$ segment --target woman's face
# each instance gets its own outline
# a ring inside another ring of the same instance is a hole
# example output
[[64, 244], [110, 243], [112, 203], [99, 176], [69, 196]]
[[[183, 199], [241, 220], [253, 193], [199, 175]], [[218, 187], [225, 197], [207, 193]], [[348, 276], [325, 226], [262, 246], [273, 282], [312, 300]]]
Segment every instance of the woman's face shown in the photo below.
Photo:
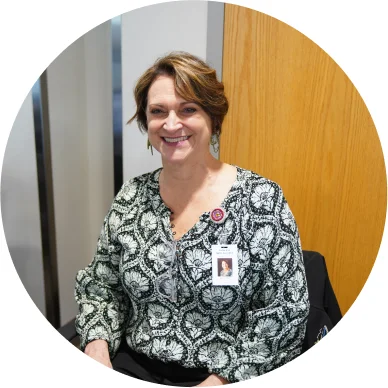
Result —
[[174, 78], [167, 76], [159, 76], [152, 84], [148, 92], [147, 107], [146, 115], [147, 113], [148, 134], [149, 140], [152, 146], [161, 153], [162, 159], [166, 162], [172, 162], [176, 163], [196, 160], [194, 159], [203, 160], [204, 155], [209, 153], [209, 145], [212, 124], [209, 116], [198, 104], [185, 100], [177, 94], [174, 85]]
[[224, 261], [223, 260], [221, 264], [223, 266], [221, 267], [225, 270], [228, 269], [228, 264]]

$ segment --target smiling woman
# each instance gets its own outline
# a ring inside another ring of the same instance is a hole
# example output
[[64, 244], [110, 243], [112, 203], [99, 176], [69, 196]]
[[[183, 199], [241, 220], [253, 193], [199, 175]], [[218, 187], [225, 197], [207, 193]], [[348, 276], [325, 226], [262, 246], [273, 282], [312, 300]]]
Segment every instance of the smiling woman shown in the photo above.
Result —
[[212, 123], [210, 117], [198, 103], [185, 100], [179, 96], [175, 88], [175, 82], [172, 76], [164, 75], [160, 75], [153, 82], [148, 92], [146, 115], [147, 119], [148, 136], [150, 143], [155, 149], [161, 153], [163, 164], [170, 163], [186, 162], [192, 159], [197, 159], [199, 155], [204, 159], [208, 154], [209, 143], [212, 135]]
[[216, 79], [216, 71], [199, 58], [187, 53], [177, 52], [161, 58], [155, 62], [153, 66], [147, 70], [139, 80], [134, 91], [137, 108], [135, 115], [129, 121], [136, 119], [139, 125], [140, 130], [148, 132], [147, 115], [147, 109], [150, 104], [148, 100], [149, 96], [148, 93], [151, 86], [158, 77], [163, 76], [171, 77], [174, 81], [174, 88], [171, 92], [180, 96], [183, 102], [192, 102], [201, 106], [212, 119], [212, 133], [219, 135], [221, 131], [221, 126], [224, 118], [228, 110], [228, 101], [224, 93], [224, 85]]
[[275, 183], [250, 171], [221, 162], [213, 157], [208, 146], [212, 137], [220, 135], [222, 123], [228, 108], [223, 84], [217, 80], [215, 71], [200, 59], [187, 53], [179, 52], [160, 58], [139, 80], [135, 88], [137, 111], [130, 121], [137, 120], [141, 130], [147, 133], [149, 142], [161, 155], [163, 167], [126, 182], [116, 197], [104, 222], [93, 263], [77, 274], [76, 299], [81, 308], [76, 323], [83, 351], [105, 365], [139, 379], [168, 385], [189, 386], [204, 386], [221, 385], [246, 379], [265, 373], [291, 360], [301, 353], [309, 308], [305, 274], [298, 230], [281, 188]]

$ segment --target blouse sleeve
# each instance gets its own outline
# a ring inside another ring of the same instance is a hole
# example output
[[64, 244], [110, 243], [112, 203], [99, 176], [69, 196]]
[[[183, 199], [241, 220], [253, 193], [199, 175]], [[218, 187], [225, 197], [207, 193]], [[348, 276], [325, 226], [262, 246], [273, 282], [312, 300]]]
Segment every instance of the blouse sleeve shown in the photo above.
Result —
[[270, 371], [290, 361], [300, 354], [305, 333], [309, 306], [308, 293], [299, 234], [294, 218], [279, 186], [273, 182], [267, 181], [253, 188], [250, 196], [244, 232], [249, 250], [252, 274], [253, 292], [253, 298], [243, 327], [240, 331], [234, 344], [227, 349], [231, 360], [226, 368], [211, 371], [231, 382], [235, 382], [252, 378]]
[[116, 234], [123, 212], [123, 207], [118, 202], [119, 194], [115, 199], [109, 212], [105, 218], [97, 244], [97, 248], [92, 262], [86, 268], [79, 271], [76, 277], [75, 298], [79, 306], [79, 312], [76, 318], [76, 329], [80, 337], [80, 347], [83, 352], [88, 343], [97, 339], [102, 339], [108, 342], [110, 357], [114, 356], [120, 344], [122, 335], [125, 329], [126, 318], [129, 312], [129, 301], [122, 287], [119, 277], [119, 264], [122, 246], [116, 239]]

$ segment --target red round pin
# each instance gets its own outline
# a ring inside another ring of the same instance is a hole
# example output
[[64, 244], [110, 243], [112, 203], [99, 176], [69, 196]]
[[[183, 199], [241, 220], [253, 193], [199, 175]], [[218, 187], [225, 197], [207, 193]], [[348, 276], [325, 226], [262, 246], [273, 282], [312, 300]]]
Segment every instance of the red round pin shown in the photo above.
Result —
[[225, 210], [219, 207], [220, 208], [215, 208], [211, 213], [210, 215], [213, 222], [218, 223], [220, 223], [224, 221], [225, 215], [226, 214]]

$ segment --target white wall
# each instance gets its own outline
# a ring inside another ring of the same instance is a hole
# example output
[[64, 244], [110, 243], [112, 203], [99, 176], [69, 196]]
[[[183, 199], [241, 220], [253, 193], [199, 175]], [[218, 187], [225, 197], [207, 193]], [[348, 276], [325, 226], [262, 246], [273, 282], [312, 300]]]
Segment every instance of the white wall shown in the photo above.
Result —
[[[133, 89], [137, 80], [146, 69], [151, 66], [157, 58], [171, 51], [187, 51], [206, 60], [208, 2], [186, 1], [164, 3], [141, 8], [122, 15], [122, 63], [123, 75], [122, 79], [123, 111], [123, 119], [125, 124], [135, 112], [135, 102], [133, 96]], [[131, 124], [123, 127], [123, 170], [124, 180], [153, 170], [161, 166], [161, 158], [155, 149], [152, 157], [146, 146], [147, 139], [146, 135], [141, 134], [135, 121]]]
[[[56, 58], [47, 69], [55, 218], [61, 319], [62, 324], [73, 318], [77, 312], [77, 306], [74, 300], [74, 283], [76, 272], [91, 262], [99, 232], [114, 195], [113, 180], [113, 151], [111, 57], [111, 27], [108, 21], [81, 37]], [[194, 1], [166, 3], [142, 8], [122, 15], [122, 66], [123, 124], [133, 115], [135, 106], [132, 91], [136, 81], [143, 71], [153, 63], [157, 57], [173, 50], [185, 50], [206, 59], [221, 72], [223, 4]], [[24, 285], [37, 306], [45, 313], [44, 289], [34, 132], [31, 94], [23, 104], [12, 130], [5, 154], [2, 175], [2, 211], [4, 228], [12, 259]], [[156, 154], [152, 157], [146, 146], [146, 137], [139, 132], [137, 124], [123, 125], [123, 164], [124, 180], [152, 170], [161, 166], [160, 157]]]
[[54, 60], [47, 70], [54, 196], [57, 252], [61, 317], [62, 324], [73, 318], [77, 312], [77, 306], [74, 299], [74, 282], [77, 271], [89, 264], [94, 253], [98, 236], [103, 220], [113, 198], [113, 154], [112, 103], [110, 21], [97, 27], [76, 41]]
[[32, 299], [43, 314], [45, 314], [45, 303], [43, 273], [42, 252], [40, 226], [40, 217], [36, 159], [33, 114], [32, 95], [30, 92], [24, 101], [16, 118], [10, 134], [4, 156], [2, 171], [1, 190], [1, 205], [4, 230], [10, 254], [18, 274], [24, 286]]

